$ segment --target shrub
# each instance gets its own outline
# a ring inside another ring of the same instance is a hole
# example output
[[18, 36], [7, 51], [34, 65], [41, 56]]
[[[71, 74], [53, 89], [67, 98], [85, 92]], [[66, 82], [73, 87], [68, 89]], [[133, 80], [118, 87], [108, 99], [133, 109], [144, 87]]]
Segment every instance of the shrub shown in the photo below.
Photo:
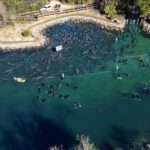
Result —
[[25, 37], [27, 37], [32, 36], [32, 32], [28, 29], [27, 29], [23, 31], [22, 31], [21, 35]]
[[104, 10], [106, 15], [107, 15], [112, 19], [113, 19], [117, 18], [118, 14], [117, 15], [116, 4], [113, 2], [111, 3], [107, 5], [106, 5]]
[[140, 9], [143, 16], [150, 16], [150, 0], [137, 0], [137, 3]]

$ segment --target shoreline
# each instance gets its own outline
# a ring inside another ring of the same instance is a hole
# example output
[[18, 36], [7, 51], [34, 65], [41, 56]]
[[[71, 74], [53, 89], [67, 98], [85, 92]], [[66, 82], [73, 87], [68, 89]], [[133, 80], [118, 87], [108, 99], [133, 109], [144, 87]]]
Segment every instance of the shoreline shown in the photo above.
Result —
[[[104, 15], [99, 14], [99, 12], [95, 10], [91, 9], [92, 10], [83, 10], [79, 12], [71, 12], [66, 14], [60, 15], [62, 14], [57, 15], [42, 17], [37, 21], [25, 24], [15, 24], [14, 28], [13, 26], [12, 28], [10, 25], [9, 30], [2, 32], [1, 33], [0, 38], [1, 36], [0, 42], [0, 51], [5, 52], [13, 51], [17, 51], [25, 49], [29, 49], [38, 48], [44, 47], [48, 43], [50, 42], [50, 38], [46, 37], [45, 33], [46, 29], [55, 25], [64, 23], [69, 21], [80, 22], [89, 22], [94, 23], [98, 25], [100, 25], [100, 27], [109, 30], [123, 31], [126, 25], [126, 20], [123, 18], [120, 19], [117, 23], [107, 19]], [[23, 29], [29, 29], [32, 33], [32, 37], [23, 38], [21, 35], [21, 31], [23, 31]], [[6, 37], [2, 37], [2, 35], [6, 33], [8, 32], [8, 35], [6, 34]], [[8, 31], [11, 31], [10, 34]]]
[[146, 34], [150, 35], [150, 24], [145, 21], [142, 23], [142, 26], [143, 30]]

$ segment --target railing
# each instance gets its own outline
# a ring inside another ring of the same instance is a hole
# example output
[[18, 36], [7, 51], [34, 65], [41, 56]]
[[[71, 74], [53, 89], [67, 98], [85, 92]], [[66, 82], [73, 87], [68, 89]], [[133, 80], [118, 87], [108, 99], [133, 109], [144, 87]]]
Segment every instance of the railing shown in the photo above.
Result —
[[[95, 4], [89, 4], [85, 5], [80, 5], [73, 7], [75, 8], [67, 9], [70, 10], [83, 9], [94, 7], [95, 7]], [[19, 16], [23, 16], [32, 15], [37, 15], [42, 13], [39, 11], [29, 11], [31, 12], [27, 12], [19, 14]], [[56, 12], [56, 10], [54, 11], [50, 11], [52, 12]], [[49, 12], [44, 12], [47, 13], [51, 13]], [[61, 12], [63, 12], [62, 10]], [[65, 11], [65, 10], [64, 9], [64, 11]]]
[[21, 20], [21, 19], [24, 20], [32, 20], [34, 18], [38, 19], [40, 17], [48, 16], [52, 15], [65, 14], [67, 13], [80, 11], [96, 7], [96, 5], [94, 4], [89, 4], [85, 6], [77, 6], [74, 8], [64, 10], [60, 11], [62, 10], [57, 10], [46, 12], [35, 11], [33, 12], [29, 12], [21, 14], [19, 16], [18, 15], [16, 19]]

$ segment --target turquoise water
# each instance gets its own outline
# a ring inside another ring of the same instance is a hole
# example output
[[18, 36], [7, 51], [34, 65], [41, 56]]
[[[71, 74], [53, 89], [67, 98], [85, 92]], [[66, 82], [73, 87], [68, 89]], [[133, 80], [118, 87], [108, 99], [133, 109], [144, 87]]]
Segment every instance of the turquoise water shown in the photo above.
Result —
[[[51, 28], [47, 29], [47, 37], [49, 35], [51, 44], [34, 52], [11, 53], [1, 54], [0, 59], [0, 124], [0, 150], [22, 150], [26, 149], [31, 150], [40, 150], [47, 149], [50, 145], [61, 144], [68, 148], [74, 141], [76, 136], [81, 134], [88, 135], [95, 143], [98, 147], [103, 146], [104, 149], [111, 149], [111, 143], [125, 146], [135, 135], [149, 132], [150, 116], [150, 94], [143, 92], [144, 83], [150, 83], [150, 53], [149, 44], [150, 40], [142, 34], [139, 28], [135, 24], [130, 24], [125, 33], [112, 33], [104, 30], [93, 24], [77, 24], [69, 22], [64, 24], [58, 25]], [[19, 76], [27, 78], [27, 83], [23, 84], [17, 84], [12, 79], [13, 76]], [[64, 50], [58, 54], [52, 51], [51, 48], [59, 44], [64, 44]], [[65, 80], [60, 80], [60, 73], [65, 73]], [[117, 71], [116, 66], [120, 66]]]

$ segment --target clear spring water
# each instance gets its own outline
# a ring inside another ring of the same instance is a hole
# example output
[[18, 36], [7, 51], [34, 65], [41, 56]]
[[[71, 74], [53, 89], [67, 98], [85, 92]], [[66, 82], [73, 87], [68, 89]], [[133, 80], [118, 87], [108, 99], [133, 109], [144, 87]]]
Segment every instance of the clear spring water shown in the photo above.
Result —
[[[46, 150], [50, 145], [61, 144], [68, 148], [74, 141], [77, 134], [84, 134], [90, 136], [97, 146], [103, 145], [103, 149], [110, 149], [109, 142], [113, 139], [114, 143], [121, 144], [125, 147], [135, 134], [139, 134], [149, 132], [150, 116], [150, 95], [141, 93], [143, 82], [150, 82], [150, 50], [149, 46], [150, 39], [144, 36], [136, 25], [130, 24], [124, 33], [120, 34], [112, 33], [104, 30], [94, 24], [89, 23], [87, 24], [82, 23], [78, 24], [71, 22], [63, 24], [57, 25], [46, 30], [47, 35], [50, 39], [50, 44], [43, 48], [34, 51], [18, 53], [17, 52], [2, 54], [0, 56], [0, 150]], [[18, 84], [13, 81], [12, 76], [27, 77], [27, 83], [23, 84]], [[60, 44], [64, 45], [64, 50], [59, 53], [53, 52], [50, 48]], [[61, 73], [65, 73], [65, 78], [62, 82], [59, 77]], [[134, 93], [138, 93], [138, 98], [133, 97]], [[120, 75], [121, 79], [116, 77], [116, 72]], [[116, 66], [120, 66], [118, 72]]]

